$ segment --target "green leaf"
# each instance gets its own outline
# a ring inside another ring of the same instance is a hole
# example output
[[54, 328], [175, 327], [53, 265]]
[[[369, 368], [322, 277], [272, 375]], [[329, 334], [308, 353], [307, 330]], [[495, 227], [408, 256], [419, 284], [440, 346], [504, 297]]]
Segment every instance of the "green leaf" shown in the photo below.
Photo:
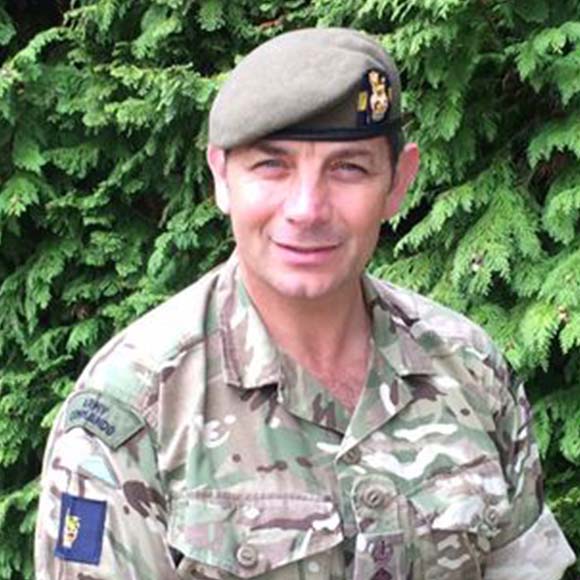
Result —
[[82, 178], [86, 177], [90, 170], [97, 166], [100, 156], [100, 146], [96, 143], [88, 142], [69, 147], [62, 147], [54, 148], [46, 152], [46, 157], [52, 164], [71, 176]]
[[155, 107], [153, 103], [145, 99], [129, 98], [122, 102], [109, 104], [105, 106], [106, 113], [112, 114], [120, 128], [130, 134], [136, 129], [141, 129], [155, 124]]
[[52, 295], [52, 287], [54, 279], [62, 274], [68, 261], [74, 256], [78, 246], [74, 240], [53, 240], [49, 238], [38, 245], [36, 253], [29, 261], [26, 275], [25, 298], [24, 302], [26, 318], [31, 328], [37, 323], [38, 310], [44, 310], [50, 302]]
[[140, 36], [133, 42], [133, 52], [136, 57], [141, 59], [153, 56], [158, 49], [164, 46], [169, 37], [181, 31], [183, 26], [183, 21], [175, 15], [172, 15], [169, 9], [154, 3], [149, 8], [143, 17], [141, 24], [142, 31]]
[[557, 241], [567, 244], [573, 241], [576, 235], [576, 224], [580, 215], [580, 162], [560, 172], [550, 188], [545, 204], [543, 222], [546, 231]]
[[33, 173], [40, 174], [42, 168], [46, 161], [46, 157], [42, 154], [40, 144], [26, 130], [20, 130], [15, 133], [13, 147], [13, 161], [16, 167]]
[[34, 340], [31, 340], [26, 352], [27, 360], [37, 365], [41, 365], [45, 361], [55, 358], [62, 350], [64, 343], [69, 332], [66, 327], [55, 327], [47, 330]]
[[565, 318], [565, 313], [570, 309], [580, 306], [580, 249], [569, 248], [561, 253], [552, 263], [553, 267], [547, 275], [539, 293], [540, 297], [557, 305], [561, 312], [562, 318]]
[[199, 19], [202, 30], [210, 32], [220, 29], [225, 24], [224, 15], [224, 6], [222, 0], [201, 0], [201, 4], [199, 14]]
[[0, 46], [5, 46], [9, 44], [16, 34], [16, 29], [13, 24], [12, 20], [4, 8], [0, 6]]
[[0, 192], [0, 215], [19, 217], [33, 204], [38, 204], [40, 200], [39, 195], [40, 189], [36, 181], [26, 174], [20, 173], [16, 173], [9, 179], [4, 184]]
[[451, 140], [458, 130], [462, 120], [464, 108], [461, 99], [461, 94], [457, 92], [440, 91], [425, 95], [423, 101], [420, 120], [421, 124], [430, 127], [433, 136], [447, 141]]
[[45, 49], [50, 46], [68, 40], [71, 35], [71, 31], [62, 27], [56, 27], [43, 31], [34, 36], [27, 45], [12, 58], [11, 65], [18, 71], [22, 73], [31, 81], [37, 80], [42, 74], [43, 70], [40, 64], [40, 59]]
[[544, 55], [548, 53], [560, 53], [567, 41], [567, 35], [562, 28], [548, 28], [542, 30], [533, 38], [532, 43], [537, 54]]
[[580, 158], [580, 111], [575, 111], [564, 119], [552, 121], [545, 124], [541, 129], [536, 136], [532, 138], [528, 147], [528, 158], [532, 167], [536, 166], [540, 160], [549, 158], [555, 151], [562, 152], [570, 151], [578, 158]]
[[97, 318], [90, 318], [92, 319], [83, 320], [77, 323], [72, 330], [67, 341], [66, 346], [67, 352], [72, 353], [82, 347], [90, 352], [95, 350], [97, 344], [97, 340], [101, 338], [100, 334], [103, 324], [101, 320]]
[[561, 323], [561, 318], [557, 307], [548, 302], [535, 302], [527, 308], [521, 321], [519, 331], [519, 337], [526, 351], [526, 356], [535, 364], [547, 369], [549, 352], [551, 343], [556, 334]]
[[549, 15], [549, 6], [547, 0], [517, 0], [514, 4], [514, 9], [520, 18], [524, 19], [527, 22], [538, 23], [543, 24], [547, 19]]
[[549, 414], [549, 406], [545, 404], [545, 401], [540, 401], [533, 406], [534, 423], [533, 430], [541, 455], [545, 458], [553, 435], [553, 421]]
[[440, 276], [443, 268], [443, 261], [440, 252], [426, 251], [406, 258], [401, 258], [395, 261], [389, 262], [375, 268], [372, 272], [373, 275], [393, 283], [413, 290], [419, 292], [424, 292], [429, 290]]
[[575, 464], [580, 465], [580, 406], [578, 406], [577, 411], [567, 418], [564, 425], [564, 431], [560, 446], [564, 457]]
[[572, 349], [580, 347], [580, 309], [575, 309], [568, 313], [568, 317], [560, 334], [560, 343], [564, 353], [569, 353]]
[[556, 60], [551, 67], [550, 71], [550, 75], [553, 81], [557, 86], [561, 94], [563, 105], [568, 105], [574, 96], [580, 93], [580, 47], [574, 51]]

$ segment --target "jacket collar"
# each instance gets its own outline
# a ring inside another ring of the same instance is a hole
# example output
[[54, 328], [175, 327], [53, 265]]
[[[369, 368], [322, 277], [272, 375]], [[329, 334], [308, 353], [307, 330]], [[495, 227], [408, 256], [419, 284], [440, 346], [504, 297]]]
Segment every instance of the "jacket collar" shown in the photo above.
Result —
[[[224, 377], [228, 384], [244, 389], [254, 389], [281, 382], [282, 362], [281, 355], [254, 306], [242, 282], [237, 256], [235, 252], [221, 270], [217, 286], [217, 307]], [[372, 319], [372, 331], [375, 348], [375, 362], [380, 374], [391, 373], [399, 377], [434, 374], [432, 360], [418, 339], [414, 330], [420, 322], [412, 293], [400, 290], [365, 273], [362, 278], [365, 301]]]
[[362, 278], [363, 289], [366, 303], [372, 320], [372, 331], [377, 353], [384, 363], [400, 376], [433, 374], [432, 356], [426, 351], [416, 330], [422, 324], [413, 293], [395, 287], [366, 273]]
[[278, 383], [280, 378], [280, 357], [277, 349], [249, 296], [242, 281], [236, 252], [234, 252], [220, 273], [217, 288], [217, 307], [224, 377], [226, 383], [244, 389], [254, 389]]

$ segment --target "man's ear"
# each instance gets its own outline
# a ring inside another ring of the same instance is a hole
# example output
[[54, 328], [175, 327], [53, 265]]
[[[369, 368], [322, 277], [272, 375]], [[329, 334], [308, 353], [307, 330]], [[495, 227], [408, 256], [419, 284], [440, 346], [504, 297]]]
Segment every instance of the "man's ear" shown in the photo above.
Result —
[[419, 150], [416, 143], [407, 143], [404, 147], [399, 156], [392, 183], [387, 198], [383, 218], [387, 220], [394, 216], [399, 209], [404, 199], [406, 193], [415, 178], [419, 168]]
[[226, 172], [226, 150], [218, 148], [210, 144], [207, 149], [207, 161], [213, 177], [216, 203], [220, 210], [225, 214], [229, 214], [230, 209], [229, 190], [227, 183]]

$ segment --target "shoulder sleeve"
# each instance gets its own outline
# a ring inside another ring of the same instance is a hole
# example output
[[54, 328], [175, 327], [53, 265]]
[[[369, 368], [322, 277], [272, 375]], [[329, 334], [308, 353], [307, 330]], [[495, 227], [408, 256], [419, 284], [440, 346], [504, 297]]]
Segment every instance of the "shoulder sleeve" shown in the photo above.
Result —
[[35, 567], [37, 580], [93, 578], [98, 579], [138, 578], [144, 580], [172, 579], [177, 577], [166, 539], [166, 509], [164, 493], [157, 472], [155, 450], [150, 430], [141, 417], [126, 404], [103, 392], [88, 390], [75, 393], [65, 404], [53, 428], [45, 455], [35, 542]]
[[531, 410], [522, 383], [506, 370], [502, 375], [507, 383], [501, 391], [502, 403], [497, 422], [498, 445], [509, 490], [510, 506], [509, 519], [499, 535], [494, 538], [486, 569], [485, 580], [558, 580], [575, 560], [573, 553], [554, 517], [544, 502], [541, 466], [537, 446], [533, 438]]
[[93, 357], [77, 381], [76, 390], [66, 401], [51, 432], [44, 460], [35, 544], [36, 579], [41, 580], [55, 579], [94, 580], [114, 579], [169, 580], [177, 577], [171, 551], [167, 543], [167, 495], [158, 465], [159, 440], [159, 385], [173, 372], [188, 349], [202, 338], [206, 328], [206, 312], [217, 277], [217, 269], [147, 314], [107, 342]]

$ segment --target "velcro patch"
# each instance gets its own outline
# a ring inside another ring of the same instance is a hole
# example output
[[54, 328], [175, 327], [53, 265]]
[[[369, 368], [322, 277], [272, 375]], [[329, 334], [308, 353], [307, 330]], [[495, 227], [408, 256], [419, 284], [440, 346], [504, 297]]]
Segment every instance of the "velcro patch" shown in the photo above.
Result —
[[55, 556], [63, 560], [89, 564], [98, 565], [101, 559], [107, 502], [83, 498], [63, 493], [61, 499], [61, 509], [58, 540], [55, 550]]
[[99, 438], [111, 448], [115, 450], [146, 425], [144, 420], [125, 404], [117, 399], [102, 392], [88, 389], [79, 392], [72, 396], [68, 403], [64, 428], [66, 432], [75, 427], [82, 427]]

